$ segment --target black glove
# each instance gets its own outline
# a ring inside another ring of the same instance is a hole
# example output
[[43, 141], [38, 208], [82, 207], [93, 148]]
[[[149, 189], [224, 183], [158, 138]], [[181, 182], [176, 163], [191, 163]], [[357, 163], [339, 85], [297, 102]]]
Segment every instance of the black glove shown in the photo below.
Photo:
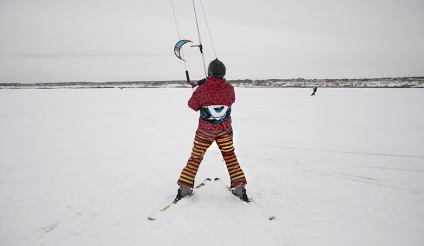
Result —
[[202, 79], [197, 82], [198, 87], [199, 86], [205, 83], [206, 82], [206, 78], [204, 78]]

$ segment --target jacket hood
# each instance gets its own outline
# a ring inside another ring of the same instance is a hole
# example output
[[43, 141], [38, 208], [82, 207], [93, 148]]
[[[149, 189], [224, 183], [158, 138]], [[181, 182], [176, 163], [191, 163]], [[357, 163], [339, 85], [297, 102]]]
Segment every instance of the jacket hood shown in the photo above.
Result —
[[213, 89], [217, 90], [222, 89], [227, 85], [226, 79], [222, 78], [210, 77], [208, 77], [205, 85], [210, 88]]

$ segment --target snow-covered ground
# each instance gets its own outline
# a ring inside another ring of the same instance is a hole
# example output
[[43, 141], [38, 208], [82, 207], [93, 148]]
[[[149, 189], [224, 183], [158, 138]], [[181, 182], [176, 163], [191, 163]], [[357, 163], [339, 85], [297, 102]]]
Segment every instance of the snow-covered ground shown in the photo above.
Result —
[[[186, 106], [192, 91], [187, 89], [0, 90], [0, 246], [56, 245], [67, 246], [98, 245], [123, 246], [142, 245], [272, 245], [354, 246], [397, 245], [424, 246], [424, 89], [319, 89], [315, 97], [310, 97], [310, 89], [250, 89], [236, 88], [237, 100], [233, 108], [233, 119], [236, 153], [249, 181], [248, 194], [254, 201], [250, 204], [240, 202], [218, 182], [210, 182], [189, 199], [185, 199], [165, 212], [157, 213], [158, 220], [150, 221], [146, 218], [174, 199], [177, 188], [176, 181], [190, 154], [198, 115]], [[197, 176], [197, 183], [208, 177], [219, 177], [227, 184], [229, 179], [217, 146], [213, 145], [208, 151]], [[268, 216], [275, 216], [276, 220], [268, 220]]]

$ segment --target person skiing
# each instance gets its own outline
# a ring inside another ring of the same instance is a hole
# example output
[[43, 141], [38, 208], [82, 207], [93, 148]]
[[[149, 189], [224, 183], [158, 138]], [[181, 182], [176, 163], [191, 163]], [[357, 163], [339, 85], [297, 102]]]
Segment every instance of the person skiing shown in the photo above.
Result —
[[175, 200], [177, 201], [184, 197], [192, 194], [196, 175], [203, 158], [206, 151], [215, 140], [225, 161], [226, 165], [231, 181], [230, 189], [232, 193], [244, 201], [249, 202], [246, 192], [247, 181], [234, 152], [232, 123], [231, 116], [231, 107], [235, 100], [235, 96], [234, 87], [225, 81], [226, 67], [220, 60], [216, 59], [211, 61], [208, 67], [208, 77], [197, 82], [197, 85], [192, 82], [192, 87], [197, 87], [188, 102], [188, 106], [195, 111], [200, 111], [199, 123], [195, 134], [194, 145], [192, 149], [191, 155], [181, 173], [177, 183], [179, 186], [177, 196]]
[[311, 96], [315, 96], [315, 94], [317, 91], [317, 87], [314, 87], [313, 90], [313, 94], [312, 92]]

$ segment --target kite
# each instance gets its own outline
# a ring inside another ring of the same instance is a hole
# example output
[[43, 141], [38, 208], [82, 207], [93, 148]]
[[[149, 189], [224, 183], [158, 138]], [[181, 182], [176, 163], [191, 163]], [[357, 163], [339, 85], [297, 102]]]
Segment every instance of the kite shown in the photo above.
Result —
[[174, 52], [177, 57], [182, 60], [185, 61], [181, 56], [181, 49], [183, 45], [189, 42], [193, 42], [190, 40], [181, 40], [177, 42], [174, 48]]

